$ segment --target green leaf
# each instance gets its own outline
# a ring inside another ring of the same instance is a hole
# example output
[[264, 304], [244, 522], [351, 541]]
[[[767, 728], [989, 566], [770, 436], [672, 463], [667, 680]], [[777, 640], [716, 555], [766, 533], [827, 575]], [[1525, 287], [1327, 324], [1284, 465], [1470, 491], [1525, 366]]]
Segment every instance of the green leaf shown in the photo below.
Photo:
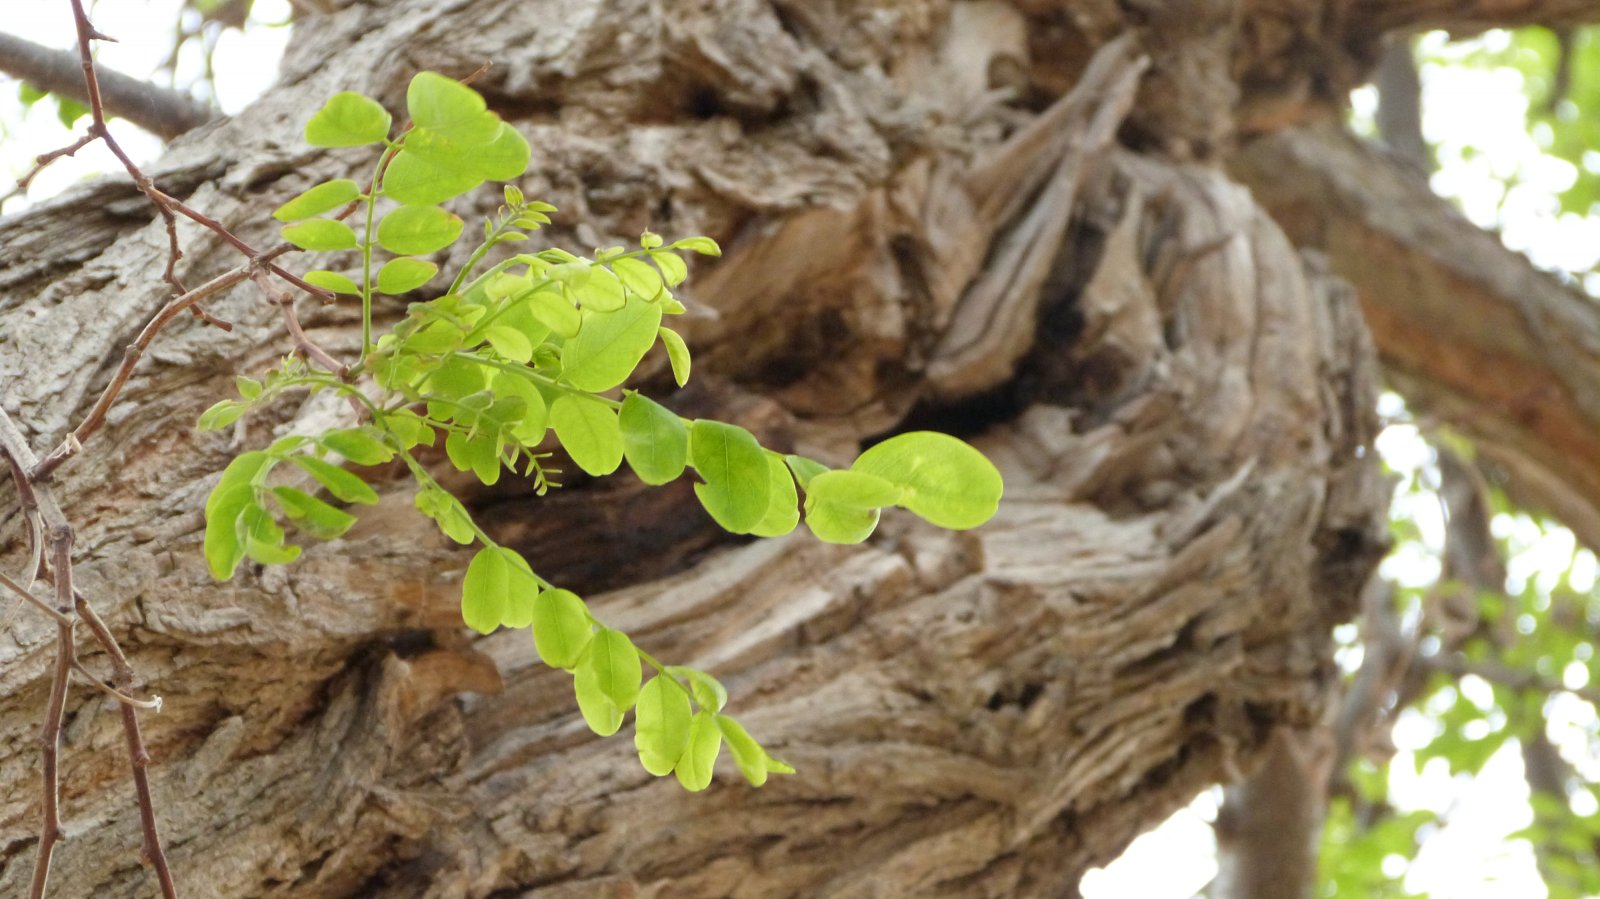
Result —
[[326, 219], [311, 219], [298, 223], [284, 226], [281, 230], [282, 238], [299, 248], [310, 251], [326, 251], [348, 249], [357, 247], [357, 238], [352, 229], [342, 222]]
[[716, 722], [735, 762], [746, 779], [755, 787], [762, 787], [768, 778], [767, 753], [734, 718], [717, 714]]
[[392, 210], [383, 217], [378, 226], [378, 242], [385, 250], [398, 255], [411, 255], [431, 253], [450, 245], [460, 236], [463, 226], [461, 218], [437, 206], [405, 205]]
[[378, 291], [391, 295], [399, 295], [416, 289], [427, 283], [439, 271], [436, 263], [405, 256], [390, 260], [380, 269], [376, 281]]
[[510, 435], [525, 446], [535, 446], [543, 439], [548, 425], [548, 410], [542, 392], [529, 379], [502, 370], [492, 379], [491, 388], [497, 397], [519, 397], [525, 401], [525, 410], [522, 420], [510, 429]]
[[227, 466], [209, 495], [204, 509], [206, 525], [204, 541], [204, 554], [213, 577], [220, 581], [230, 579], [245, 555], [244, 541], [238, 525], [246, 510], [257, 505], [255, 485], [277, 461], [264, 452], [252, 451], [240, 455]]
[[660, 405], [638, 393], [629, 393], [624, 399], [618, 416], [624, 455], [632, 469], [643, 483], [655, 486], [666, 484], [681, 475], [686, 465], [689, 437], [688, 430], [679, 417]]
[[750, 532], [759, 537], [778, 537], [792, 532], [799, 522], [799, 502], [794, 480], [783, 459], [775, 454], [767, 454], [770, 484], [770, 497], [767, 511], [763, 518]]
[[384, 415], [382, 420], [386, 428], [395, 435], [400, 442], [402, 449], [408, 449], [423, 444], [432, 445], [434, 438], [434, 431], [416, 413], [406, 409], [401, 409]]
[[307, 271], [303, 277], [309, 284], [338, 293], [356, 295], [360, 294], [360, 287], [346, 275], [324, 270]]
[[609, 263], [616, 275], [631, 292], [648, 301], [653, 301], [661, 294], [663, 283], [660, 275], [649, 264], [634, 258], [620, 258]]
[[683, 387], [689, 379], [691, 370], [691, 357], [684, 339], [676, 332], [669, 328], [661, 327], [658, 332], [661, 341], [667, 352], [675, 381], [679, 387]]
[[541, 592], [534, 600], [532, 624], [536, 651], [547, 666], [568, 670], [576, 668], [593, 637], [593, 629], [584, 603], [579, 597], [567, 590], [554, 589]]
[[295, 488], [284, 486], [270, 488], [284, 514], [304, 531], [322, 539], [333, 539], [343, 535], [356, 521], [355, 517]]
[[555, 333], [565, 338], [571, 338], [578, 334], [583, 321], [582, 315], [560, 289], [552, 287], [533, 291], [526, 300], [529, 310], [534, 317]]
[[520, 608], [525, 608], [537, 589], [531, 570], [521, 555], [504, 547], [492, 546], [480, 550], [469, 564], [463, 583], [462, 609], [464, 619], [468, 626], [482, 634], [491, 633], [507, 619], [518, 620]]
[[851, 470], [876, 475], [902, 488], [900, 505], [937, 526], [959, 530], [977, 527], [995, 515], [1003, 489], [1002, 478], [995, 466], [977, 450], [960, 440], [945, 434], [922, 431], [897, 435], [865, 451], [851, 466]]
[[624, 633], [603, 627], [593, 637], [579, 662], [575, 672], [575, 690], [581, 713], [592, 731], [602, 736], [609, 736], [619, 729], [625, 712], [633, 706], [639, 695], [642, 667], [637, 649]]
[[507, 324], [496, 323], [489, 326], [483, 333], [489, 344], [501, 357], [517, 363], [528, 363], [533, 357], [533, 345], [525, 334]]
[[54, 97], [57, 110], [57, 118], [64, 128], [73, 129], [80, 118], [89, 115], [91, 111], [89, 107], [71, 98], [58, 94]]
[[794, 474], [802, 489], [809, 489], [809, 483], [815, 476], [830, 470], [825, 466], [813, 460], [796, 455], [791, 454], [784, 457], [785, 462]]
[[719, 246], [712, 238], [701, 236], [695, 236], [676, 241], [670, 247], [674, 249], [687, 250], [709, 256], [719, 257], [723, 254]]
[[621, 281], [605, 269], [596, 267], [581, 283], [570, 285], [569, 289], [582, 308], [589, 312], [614, 312], [623, 308], [628, 300], [628, 296]]
[[499, 130], [487, 146], [478, 149], [470, 156], [475, 172], [493, 181], [508, 181], [519, 177], [525, 173], [531, 156], [531, 149], [525, 137], [509, 123], [502, 123]]
[[197, 422], [197, 429], [203, 432], [219, 430], [232, 424], [240, 418], [249, 408], [248, 403], [232, 400], [222, 400], [210, 407], [201, 414]]
[[857, 544], [867, 539], [875, 529], [880, 517], [880, 509], [838, 505], [816, 501], [813, 495], [808, 493], [805, 505], [805, 518], [807, 526], [818, 539], [826, 543], [841, 544]]
[[469, 545], [476, 539], [476, 532], [469, 514], [456, 498], [442, 489], [430, 486], [420, 489], [414, 501], [419, 511], [434, 521], [445, 535], [458, 544]]
[[715, 421], [696, 420], [691, 428], [691, 461], [705, 483], [695, 485], [695, 491], [702, 504], [721, 527], [735, 534], [748, 533], [763, 520], [769, 504], [771, 482], [765, 452], [753, 436], [743, 428]]
[[576, 336], [562, 347], [562, 378], [568, 383], [586, 392], [601, 392], [618, 386], [630, 375], [654, 343], [661, 318], [660, 307], [635, 297], [629, 297], [624, 307], [616, 312], [586, 313]]
[[341, 501], [369, 505], [375, 504], [379, 501], [376, 492], [358, 476], [325, 460], [309, 456], [298, 455], [290, 457], [290, 461], [297, 465]]
[[235, 378], [236, 389], [242, 398], [248, 401], [257, 399], [261, 396], [263, 389], [262, 383], [254, 379], [238, 374]]
[[393, 157], [385, 171], [383, 179], [383, 194], [404, 204], [419, 205], [433, 205], [468, 193], [483, 183], [484, 179], [469, 171], [449, 166], [404, 149]]
[[375, 101], [357, 93], [345, 91], [334, 95], [308, 122], [305, 129], [305, 138], [310, 145], [329, 148], [359, 146], [382, 141], [387, 137], [391, 121], [389, 113]]
[[872, 509], [895, 505], [901, 498], [902, 490], [883, 478], [856, 470], [825, 471], [812, 478], [807, 486], [808, 500], [856, 509]]
[[244, 537], [247, 557], [259, 564], [287, 564], [298, 558], [301, 552], [300, 547], [285, 545], [283, 532], [266, 510], [258, 505], [252, 505], [246, 508], [240, 520], [240, 529]]
[[622, 461], [623, 445], [616, 413], [600, 401], [582, 395], [564, 394], [551, 405], [549, 419], [558, 439], [576, 464], [589, 475], [602, 476], [614, 472]]
[[635, 744], [643, 767], [653, 775], [662, 776], [672, 773], [688, 744], [693, 714], [687, 692], [668, 677], [656, 676], [645, 685], [638, 698], [636, 714], [636, 729]]
[[713, 714], [702, 711], [694, 716], [690, 727], [689, 744], [675, 767], [675, 772], [681, 785], [692, 793], [707, 789], [712, 779], [715, 761], [721, 748], [722, 734]]
[[499, 438], [492, 432], [478, 432], [470, 437], [460, 432], [451, 432], [446, 439], [447, 456], [459, 471], [472, 471], [484, 485], [492, 486], [497, 482], [501, 471]]
[[384, 442], [381, 432], [367, 426], [343, 429], [328, 432], [316, 439], [322, 446], [356, 464], [368, 466], [382, 464], [394, 458], [394, 451]]
[[668, 287], [675, 287], [682, 283], [687, 277], [687, 266], [679, 256], [669, 251], [654, 251], [649, 254], [650, 258], [661, 271], [664, 280]]
[[668, 666], [667, 672], [676, 677], [680, 677], [687, 681], [696, 704], [703, 710], [714, 713], [719, 712], [725, 707], [728, 700], [728, 694], [725, 687], [718, 679], [706, 672], [697, 669], [680, 666]]
[[407, 100], [408, 113], [416, 126], [466, 144], [485, 144], [495, 139], [500, 123], [498, 116], [488, 112], [483, 98], [474, 90], [438, 73], [423, 71], [414, 76], [408, 87]]
[[313, 186], [282, 205], [272, 213], [274, 219], [283, 222], [293, 222], [314, 217], [348, 204], [360, 195], [360, 189], [355, 181], [348, 179], [336, 179]]

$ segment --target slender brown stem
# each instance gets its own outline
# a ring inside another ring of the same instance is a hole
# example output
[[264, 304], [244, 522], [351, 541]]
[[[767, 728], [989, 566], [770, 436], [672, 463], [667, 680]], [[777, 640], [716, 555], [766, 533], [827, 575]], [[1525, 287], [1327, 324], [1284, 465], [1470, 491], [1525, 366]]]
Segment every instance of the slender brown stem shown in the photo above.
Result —
[[44, 722], [40, 737], [42, 762], [42, 822], [38, 852], [30, 892], [30, 899], [44, 899], [55, 845], [62, 837], [59, 804], [59, 751], [66, 696], [75, 655], [72, 612], [74, 607], [71, 572], [72, 531], [68, 526], [51, 526], [50, 538], [53, 574], [57, 597], [56, 608], [66, 620], [58, 622], [57, 653]]
[[280, 289], [266, 276], [265, 272], [258, 269], [251, 277], [271, 301], [281, 309], [287, 330], [294, 342], [297, 350], [309, 359], [343, 379], [348, 379], [349, 369], [312, 341], [302, 329], [294, 305], [295, 297], [288, 292]]
[[[160, 838], [147, 771], [151, 761], [143, 742], [135, 708], [127, 702], [121, 702], [121, 711], [125, 737], [138, 802], [143, 838], [142, 856], [156, 873], [164, 899], [177, 899], [177, 889]], [[81, 619], [112, 661], [113, 672], [111, 683], [120, 691], [126, 691], [134, 682], [134, 673], [119, 645], [104, 622], [81, 594], [75, 594], [76, 608]]]
[[123, 360], [105, 389], [77, 428], [32, 470], [31, 477], [37, 481], [48, 480], [59, 465], [80, 451], [83, 444], [104, 424], [107, 415], [146, 350], [163, 328], [179, 315], [201, 301], [241, 282], [250, 276], [253, 267], [248, 265], [231, 270], [172, 300], [149, 321], [134, 341], [125, 348]]

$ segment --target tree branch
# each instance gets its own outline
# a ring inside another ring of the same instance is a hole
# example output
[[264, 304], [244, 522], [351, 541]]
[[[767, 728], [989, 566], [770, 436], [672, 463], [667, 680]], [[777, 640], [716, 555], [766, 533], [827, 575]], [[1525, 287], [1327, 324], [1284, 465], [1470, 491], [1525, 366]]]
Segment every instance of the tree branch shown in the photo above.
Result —
[[1509, 3], [1504, 0], [1358, 0], [1341, 14], [1346, 22], [1359, 23], [1362, 32], [1413, 31], [1445, 29], [1458, 36], [1466, 36], [1494, 28], [1539, 25], [1550, 27], [1571, 26], [1600, 22], [1600, 5], [1591, 0], [1531, 0]]
[[1297, 244], [1326, 251], [1335, 273], [1354, 285], [1390, 382], [1417, 408], [1462, 431], [1498, 460], [1510, 460], [1519, 476], [1510, 490], [1522, 501], [1557, 516], [1589, 547], [1600, 547], [1600, 357], [1600, 306], [1577, 289], [1540, 270], [1469, 220], [1402, 165], [1340, 129], [1316, 128], [1281, 132], [1253, 142], [1232, 161], [1233, 169]]
[[[97, 67], [103, 105], [106, 112], [125, 119], [169, 141], [215, 118], [215, 114], [188, 96], [102, 67]], [[89, 101], [77, 52], [46, 47], [0, 31], [0, 72], [22, 79], [35, 87], [85, 103]]]

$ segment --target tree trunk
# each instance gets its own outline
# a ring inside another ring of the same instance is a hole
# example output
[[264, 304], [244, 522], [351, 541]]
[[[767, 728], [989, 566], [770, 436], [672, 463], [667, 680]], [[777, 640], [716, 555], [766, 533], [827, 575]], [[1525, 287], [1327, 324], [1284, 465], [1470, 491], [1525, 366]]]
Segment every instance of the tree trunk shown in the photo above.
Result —
[[[664, 660], [710, 668], [731, 687], [734, 713], [800, 771], [756, 791], [725, 775], [699, 796], [641, 772], [626, 738], [594, 739], [578, 717], [567, 677], [539, 666], [523, 631], [470, 640], [459, 622], [458, 580], [466, 560], [414, 512], [403, 471], [353, 532], [295, 563], [212, 583], [199, 556], [202, 499], [232, 452], [338, 419], [342, 409], [311, 403], [218, 437], [193, 431], [196, 414], [290, 346], [272, 309], [248, 289], [212, 304], [232, 334], [188, 323], [162, 335], [100, 436], [57, 477], [79, 532], [79, 578], [166, 709], [144, 717], [160, 819], [185, 896], [1051, 897], [1076, 894], [1078, 878], [1209, 784], [1250, 770], [1280, 730], [1319, 722], [1336, 682], [1328, 629], [1349, 618], [1383, 543], [1385, 494], [1372, 450], [1375, 361], [1353, 292], [1300, 250], [1222, 168], [1234, 108], [1250, 130], [1312, 116], [1318, 96], [1271, 100], [1295, 85], [1337, 83], [1283, 65], [1292, 53], [1231, 2], [1075, 4], [882, 0], [874, 5], [738, 0], [694, 4], [398, 0], [302, 21], [278, 88], [245, 113], [182, 138], [152, 173], [162, 188], [266, 246], [271, 208], [316, 181], [369, 168], [364, 151], [308, 151], [298, 129], [328, 94], [352, 88], [399, 106], [401, 84], [424, 67], [459, 76], [494, 61], [478, 88], [536, 147], [526, 193], [562, 207], [552, 242], [599, 247], [651, 230], [716, 236], [727, 253], [688, 282], [697, 383], [668, 402], [749, 425], [770, 445], [841, 458], [878, 434], [913, 425], [959, 431], [998, 461], [1008, 486], [998, 519], [967, 535], [892, 517], [867, 546], [823, 546], [802, 535], [754, 544], [717, 535], [685, 484], [647, 492], [629, 477], [570, 484], [544, 500], [513, 484], [471, 494], [473, 508], [494, 534]], [[0, 399], [45, 450], [81, 415], [162, 295], [165, 231], [130, 184], [99, 183], [0, 225]], [[52, 883], [54, 896], [149, 897], [116, 717], [103, 697], [75, 689], [68, 710], [63, 783], [67, 834]], [[54, 623], [22, 614], [0, 652], [0, 894], [21, 894], [37, 838], [36, 735], [53, 653]], [[359, 343], [355, 310], [301, 304], [318, 343], [348, 357]], [[232, 250], [185, 226], [186, 277], [194, 284], [237, 262]], [[21, 564], [20, 519], [0, 520], [7, 570]], [[1290, 18], [1286, 27], [1331, 42], [1320, 20]]]

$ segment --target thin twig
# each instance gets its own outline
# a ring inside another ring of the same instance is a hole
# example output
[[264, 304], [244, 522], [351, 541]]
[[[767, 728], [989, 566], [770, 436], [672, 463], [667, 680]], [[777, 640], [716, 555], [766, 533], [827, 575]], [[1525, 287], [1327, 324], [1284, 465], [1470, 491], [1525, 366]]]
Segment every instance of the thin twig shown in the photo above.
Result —
[[72, 613], [73, 605], [71, 570], [72, 533], [70, 528], [52, 526], [50, 536], [52, 552], [52, 572], [57, 594], [57, 610], [67, 620], [58, 623], [57, 654], [41, 736], [42, 822], [38, 851], [29, 899], [44, 899], [55, 845], [62, 836], [59, 806], [59, 751], [66, 696], [75, 652]]
[[293, 295], [277, 287], [261, 269], [256, 269], [251, 276], [259, 288], [267, 295], [268, 299], [281, 309], [287, 330], [294, 342], [297, 350], [310, 360], [339, 376], [341, 380], [348, 379], [349, 369], [312, 341], [307, 336], [300, 325], [295, 308]]
[[159, 711], [163, 703], [159, 696], [146, 700], [139, 699], [122, 693], [109, 683], [101, 679], [86, 667], [81, 660], [75, 658], [73, 662], [73, 669], [82, 675], [86, 683], [120, 703], [151, 711]]
[[122, 362], [97, 400], [78, 427], [29, 473], [35, 481], [47, 481], [58, 466], [81, 450], [83, 444], [104, 424], [107, 415], [140, 359], [159, 332], [176, 317], [199, 302], [247, 279], [254, 267], [247, 265], [231, 270], [172, 300], [147, 323], [133, 343], [125, 348]]
[[34, 179], [47, 167], [60, 158], [74, 156], [76, 152], [96, 140], [97, 136], [93, 134], [86, 134], [69, 145], [37, 156], [33, 166], [14, 184], [13, 188], [0, 198], [0, 206], [14, 197], [24, 195]]
[[19, 601], [25, 600], [60, 623], [71, 623], [72, 618], [59, 612], [54, 606], [37, 596], [17, 582], [0, 572], [0, 585], [10, 590], [19, 597]]
[[[147, 772], [151, 760], [144, 746], [135, 709], [129, 703], [123, 703], [121, 708], [125, 737], [140, 814], [143, 839], [142, 857], [155, 870], [164, 899], [177, 899], [177, 891], [170, 867], [161, 844]], [[111, 659], [113, 669], [112, 684], [124, 692], [133, 684], [133, 671], [119, 645], [104, 622], [81, 594], [74, 594], [79, 616]]]

